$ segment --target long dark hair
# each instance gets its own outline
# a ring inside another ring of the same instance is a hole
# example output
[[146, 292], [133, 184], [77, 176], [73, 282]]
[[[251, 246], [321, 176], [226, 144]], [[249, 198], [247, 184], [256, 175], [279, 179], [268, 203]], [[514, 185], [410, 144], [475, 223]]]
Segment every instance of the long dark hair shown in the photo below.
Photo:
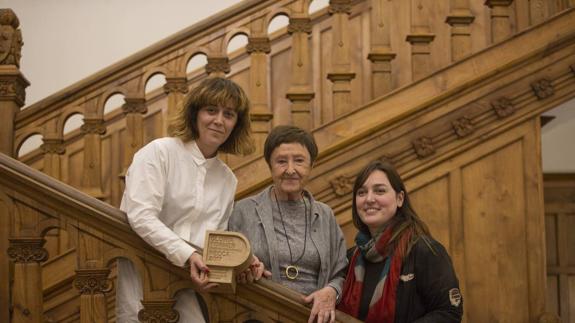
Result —
[[412, 236], [403, 255], [407, 255], [415, 242], [422, 237], [432, 237], [427, 226], [416, 213], [411, 204], [409, 197], [402, 179], [393, 165], [386, 161], [375, 160], [363, 168], [357, 176], [353, 188], [352, 213], [352, 217], [354, 225], [358, 230], [370, 236], [370, 232], [366, 224], [362, 222], [357, 211], [356, 198], [357, 193], [371, 174], [375, 171], [381, 171], [385, 173], [396, 195], [403, 191], [404, 197], [403, 205], [397, 209], [396, 213], [390, 221], [394, 221], [394, 227], [390, 243], [394, 244], [405, 234], [411, 230]]

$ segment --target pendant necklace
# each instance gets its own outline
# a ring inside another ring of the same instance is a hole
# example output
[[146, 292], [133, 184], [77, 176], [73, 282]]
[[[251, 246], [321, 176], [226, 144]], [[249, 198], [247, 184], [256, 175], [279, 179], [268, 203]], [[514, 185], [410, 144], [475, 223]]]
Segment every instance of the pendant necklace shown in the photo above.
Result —
[[308, 228], [307, 213], [307, 205], [306, 200], [302, 192], [302, 197], [304, 204], [305, 225], [304, 238], [304, 244], [302, 252], [300, 256], [294, 262], [293, 259], [291, 248], [284, 221], [279, 202], [274, 187], [274, 195], [278, 209], [278, 210], [282, 224], [283, 229], [286, 239], [290, 256], [290, 265], [287, 266], [285, 270], [286, 277], [291, 280], [295, 280], [299, 275], [299, 269], [297, 264], [302, 258], [305, 253], [306, 246], [307, 242], [307, 232]]

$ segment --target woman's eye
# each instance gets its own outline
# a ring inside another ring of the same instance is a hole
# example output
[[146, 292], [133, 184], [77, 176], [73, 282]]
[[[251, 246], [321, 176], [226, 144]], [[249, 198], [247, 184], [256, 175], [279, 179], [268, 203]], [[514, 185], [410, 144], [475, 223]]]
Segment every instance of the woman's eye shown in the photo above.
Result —
[[228, 118], [232, 119], [236, 117], [236, 113], [233, 111], [225, 111], [224, 114], [225, 117]]
[[364, 196], [366, 193], [366, 191], [364, 190], [358, 190], [356, 194], [358, 196]]

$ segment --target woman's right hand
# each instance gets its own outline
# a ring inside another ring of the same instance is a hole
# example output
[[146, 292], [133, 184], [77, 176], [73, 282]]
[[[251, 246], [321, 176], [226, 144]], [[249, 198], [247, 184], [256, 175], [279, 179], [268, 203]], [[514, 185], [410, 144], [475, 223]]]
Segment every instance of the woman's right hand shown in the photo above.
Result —
[[195, 252], [189, 257], [190, 271], [191, 279], [195, 286], [197, 290], [202, 292], [206, 292], [219, 285], [216, 283], [208, 283], [208, 277], [209, 269], [203, 261], [202, 256]]

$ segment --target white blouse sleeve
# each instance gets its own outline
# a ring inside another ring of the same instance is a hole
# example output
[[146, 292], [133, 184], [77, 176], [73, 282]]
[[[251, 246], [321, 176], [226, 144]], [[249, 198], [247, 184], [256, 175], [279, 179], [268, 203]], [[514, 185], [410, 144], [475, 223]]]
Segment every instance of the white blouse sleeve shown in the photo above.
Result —
[[174, 264], [181, 267], [185, 265], [189, 258], [195, 250], [160, 220], [158, 216], [162, 208], [166, 183], [166, 159], [157, 148], [153, 142], [141, 149], [135, 156], [126, 176], [126, 186], [122, 202], [122, 209], [127, 213], [127, 217], [133, 230], [149, 244], [161, 252]]

